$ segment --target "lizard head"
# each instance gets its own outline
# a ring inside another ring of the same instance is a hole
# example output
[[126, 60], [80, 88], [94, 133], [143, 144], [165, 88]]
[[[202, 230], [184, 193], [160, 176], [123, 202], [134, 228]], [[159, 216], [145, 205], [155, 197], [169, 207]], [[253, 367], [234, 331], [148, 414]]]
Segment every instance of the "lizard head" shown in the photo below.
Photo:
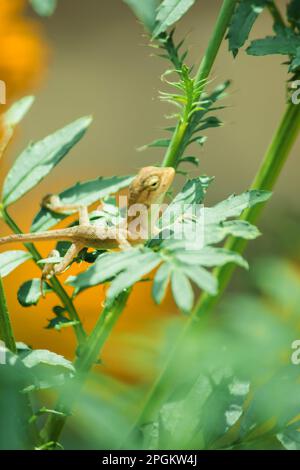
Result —
[[161, 200], [163, 196], [169, 189], [175, 177], [175, 170], [171, 167], [162, 168], [150, 166], [141, 169], [129, 187], [129, 205], [136, 204], [144, 204], [147, 206], [157, 203]]

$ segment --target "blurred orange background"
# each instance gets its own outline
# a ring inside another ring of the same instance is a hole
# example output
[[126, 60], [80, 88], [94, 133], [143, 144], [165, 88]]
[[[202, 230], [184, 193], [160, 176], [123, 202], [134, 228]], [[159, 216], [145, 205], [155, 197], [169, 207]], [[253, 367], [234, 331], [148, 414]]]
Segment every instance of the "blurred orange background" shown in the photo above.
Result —
[[[41, 138], [82, 115], [93, 113], [95, 121], [84, 139], [44, 181], [9, 210], [11, 214], [24, 231], [28, 231], [41, 199], [47, 192], [56, 193], [80, 180], [84, 181], [100, 175], [134, 174], [140, 166], [159, 162], [163, 156], [160, 150], [149, 150], [143, 153], [136, 152], [136, 148], [163, 135], [161, 128], [165, 126], [166, 106], [158, 101], [158, 89], [163, 88], [160, 77], [169, 64], [153, 55], [140, 26], [122, 0], [107, 1], [101, 0], [61, 0], [54, 16], [48, 19], [39, 19], [28, 7], [24, 0], [0, 0], [0, 79], [6, 81], [9, 102], [31, 91], [38, 96], [36, 102], [23, 124], [2, 163], [1, 181], [16, 157], [29, 141]], [[229, 78], [233, 81], [226, 103], [229, 107], [221, 113], [225, 124], [223, 128], [207, 132], [209, 139], [202, 150], [195, 149], [200, 156], [200, 169], [191, 174], [206, 173], [217, 177], [210, 192], [207, 202], [214, 203], [234, 192], [240, 192], [247, 189], [277, 125], [285, 105], [285, 70], [279, 57], [253, 58], [241, 52], [234, 61], [224, 42], [213, 71], [212, 86]], [[129, 380], [148, 379], [152, 372], [143, 367], [145, 355], [155, 361], [158, 339], [166, 317], [177, 314], [170, 295], [159, 309], [152, 301], [149, 282], [137, 286], [103, 354], [104, 370], [115, 373]], [[5, 286], [17, 339], [37, 348], [48, 348], [72, 358], [75, 345], [73, 332], [69, 328], [59, 332], [44, 329], [51, 315], [51, 308], [58, 304], [53, 293], [35, 307], [24, 309], [17, 302], [16, 293], [20, 284], [33, 277], [39, 276], [39, 270], [32, 263], [28, 262], [5, 278]], [[198, 64], [204, 51], [220, 5], [220, 0], [201, 0], [178, 26], [177, 39], [188, 34], [187, 42], [190, 46], [189, 62]], [[285, 214], [297, 214], [299, 161], [296, 157], [300, 149], [298, 141], [282, 174], [273, 199], [262, 220], [262, 227], [275, 226]], [[75, 302], [86, 330], [90, 330], [100, 312], [104, 293], [101, 287], [82, 293]], [[271, 32], [272, 26], [269, 16], [265, 14], [257, 21], [252, 37], [260, 37]], [[39, 249], [45, 257], [54, 244], [39, 244]], [[266, 229], [264, 244], [271, 244], [274, 234]], [[71, 268], [65, 277], [84, 268], [80, 266]], [[1, 235], [10, 231], [1, 224]]]

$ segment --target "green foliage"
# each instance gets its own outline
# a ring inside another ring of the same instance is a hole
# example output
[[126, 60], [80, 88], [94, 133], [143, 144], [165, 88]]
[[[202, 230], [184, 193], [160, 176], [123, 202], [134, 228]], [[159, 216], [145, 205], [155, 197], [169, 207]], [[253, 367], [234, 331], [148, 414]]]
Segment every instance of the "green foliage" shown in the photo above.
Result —
[[162, 33], [157, 39], [157, 45], [151, 44], [152, 47], [162, 50], [162, 53], [157, 54], [161, 57], [168, 60], [173, 64], [175, 71], [179, 71], [183, 69], [184, 62], [187, 56], [188, 52], [187, 50], [182, 51], [181, 49], [185, 42], [185, 39], [181, 40], [178, 44], [175, 44], [174, 39], [175, 27], [170, 32]]
[[176, 303], [179, 309], [185, 313], [189, 313], [194, 303], [194, 293], [190, 282], [188, 278], [181, 269], [173, 269], [171, 276], [171, 283], [173, 296]]
[[[17, 297], [20, 304], [24, 307], [29, 307], [33, 305], [37, 305], [38, 302], [42, 295], [41, 284], [41, 279], [33, 279], [28, 281], [27, 281], [21, 285], [18, 291]], [[43, 282], [43, 290], [45, 294], [52, 291], [51, 287], [47, 283]]]
[[40, 365], [54, 367], [59, 371], [60, 369], [63, 371], [68, 370], [66, 371], [74, 372], [74, 368], [71, 362], [67, 360], [62, 356], [52, 352], [45, 350], [34, 350], [24, 355], [22, 361], [25, 366], [30, 369]]
[[[198, 97], [204, 84], [196, 86], [195, 79], [191, 78], [189, 69], [183, 65], [184, 72], [178, 71], [181, 78], [180, 82], [166, 82], [182, 92], [179, 94], [161, 93], [161, 96], [164, 101], [169, 102], [180, 108], [181, 113], [171, 117], [179, 117], [180, 121], [187, 125], [181, 147], [182, 155], [191, 144], [195, 143], [201, 146], [205, 143], [207, 137], [202, 135], [202, 131], [212, 128], [220, 127], [222, 123], [219, 118], [210, 114], [214, 111], [223, 108], [219, 106], [215, 107], [216, 103], [226, 97], [226, 90], [231, 83], [228, 81], [218, 86], [209, 94], [202, 92], [200, 102]], [[148, 147], [159, 147], [164, 148], [170, 145], [171, 139], [159, 139], [141, 148], [142, 151]], [[191, 163], [198, 166], [198, 158], [190, 155], [184, 156], [180, 158], [179, 163]], [[174, 133], [174, 127], [169, 127], [164, 130]]]
[[48, 320], [48, 325], [47, 323], [46, 329], [55, 329], [56, 331], [60, 331], [65, 328], [72, 327], [73, 327], [80, 322], [72, 320], [71, 320], [66, 316], [67, 312], [65, 308], [60, 306], [55, 306], [52, 310], [55, 316], [51, 319]]
[[159, 268], [156, 273], [153, 283], [152, 292], [152, 296], [154, 300], [157, 304], [160, 304], [163, 300], [166, 294], [168, 286], [170, 281], [170, 277], [172, 270], [172, 266], [169, 262], [164, 262]]
[[57, 6], [57, 0], [29, 0], [33, 8], [36, 12], [38, 14], [41, 16], [51, 16], [54, 12]]
[[181, 110], [180, 114], [176, 114], [174, 117], [178, 118], [182, 123], [187, 123], [197, 111], [201, 110], [199, 98], [204, 85], [204, 83], [199, 83], [193, 78], [191, 78], [191, 70], [184, 64], [179, 72], [180, 81], [176, 82], [171, 82], [166, 79], [167, 74], [174, 72], [166, 72], [163, 77], [165, 81], [176, 90], [177, 94], [173, 93], [160, 92], [160, 97], [162, 101], [173, 104]]
[[77, 289], [81, 290], [107, 281], [115, 277], [107, 293], [107, 299], [112, 300], [125, 289], [129, 287], [139, 280], [145, 275], [152, 271], [160, 262], [159, 256], [155, 253], [148, 249], [140, 248], [134, 248], [123, 252], [111, 253], [106, 253], [99, 256], [94, 264], [86, 271], [68, 280], [68, 283]]
[[32, 257], [29, 253], [19, 250], [16, 250], [12, 251], [8, 251], [0, 254], [0, 273], [1, 277], [4, 277], [11, 273], [13, 270], [22, 264], [26, 261], [32, 258]]
[[245, 43], [248, 38], [252, 28], [257, 18], [267, 4], [269, 0], [241, 0], [237, 6], [230, 25], [228, 33], [229, 46], [229, 50], [236, 56], [239, 50]]
[[300, 423], [296, 422], [291, 425], [284, 428], [283, 432], [278, 433], [276, 436], [278, 440], [286, 450], [300, 450], [300, 430], [299, 432]]
[[[299, 308], [299, 300], [297, 276], [290, 282], [290, 270], [272, 263], [267, 270], [266, 263], [255, 271], [256, 285], [263, 293], [259, 299], [250, 295], [230, 300], [218, 320], [218, 329], [215, 322], [190, 322], [194, 327], [182, 340], [181, 347], [158, 382], [157, 403], [151, 403], [158, 414], [145, 422], [140, 433], [132, 434], [132, 422], [137, 414], [137, 405], [144, 400], [144, 387], [128, 387], [102, 374], [93, 378], [93, 397], [83, 397], [73, 420], [83, 416], [76, 431], [99, 448], [119, 448], [124, 445], [124, 436], [130, 436], [125, 443], [131, 448], [179, 448], [216, 449], [258, 448], [263, 445], [275, 448], [299, 448], [299, 425], [296, 419], [300, 412], [298, 375], [296, 369], [283, 362], [283, 353], [294, 338]], [[196, 287], [214, 297], [218, 292], [218, 282], [210, 269], [232, 263], [247, 269], [248, 265], [241, 255], [217, 245], [231, 235], [249, 240], [260, 235], [259, 229], [245, 221], [236, 219], [246, 210], [269, 199], [271, 193], [267, 191], [251, 191], [232, 196], [213, 207], [203, 207], [200, 213], [195, 210], [203, 203], [212, 178], [203, 176], [187, 181], [158, 221], [159, 233], [149, 240], [125, 251], [114, 252], [83, 249], [74, 261], [91, 263], [90, 267], [67, 281], [75, 288], [71, 299], [56, 278], [42, 285], [44, 293], [57, 292], [63, 306], [56, 306], [46, 328], [58, 330], [72, 326], [77, 334], [78, 346], [74, 363], [50, 351], [33, 350], [18, 344], [18, 355], [5, 350], [6, 360], [0, 374], [0, 414], [5, 427], [18, 431], [8, 435], [16, 448], [22, 447], [29, 427], [45, 414], [50, 414], [42, 434], [45, 442], [38, 442], [38, 449], [56, 448], [60, 446], [56, 440], [65, 418], [72, 411], [70, 406], [123, 309], [131, 289], [136, 283], [153, 277], [152, 296], [157, 305], [161, 303], [170, 287], [176, 304], [183, 313], [188, 314], [193, 310]], [[173, 134], [172, 139], [158, 139], [149, 146], [169, 148], [178, 137], [178, 160], [172, 159], [171, 165], [176, 166], [177, 162], [198, 165], [198, 158], [184, 153], [191, 143], [204, 144], [203, 131], [221, 126], [220, 119], [210, 113], [223, 108], [215, 104], [224, 96], [229, 83], [225, 83], [208, 95], [203, 89], [208, 79], [200, 81], [201, 67], [194, 79], [191, 67], [185, 65], [186, 51], [182, 52], [183, 41], [174, 44], [174, 30], [168, 31], [194, 4], [195, 0], [125, 0], [152, 36], [152, 44], [163, 50], [163, 56], [170, 60], [180, 81], [166, 82], [176, 91], [161, 94], [162, 99], [178, 108], [177, 125], [166, 129]], [[91, 121], [87, 116], [75, 122], [39, 142], [30, 145], [16, 161], [5, 179], [2, 202], [5, 209], [33, 188], [51, 171], [83, 136]], [[111, 177], [78, 183], [60, 194], [61, 203], [92, 204], [104, 197], [103, 207], [89, 215], [93, 224], [116, 225], [122, 212], [110, 196], [130, 183], [132, 177]], [[291, 0], [288, 5], [289, 28], [284, 28], [275, 20], [275, 37], [251, 43], [250, 50], [260, 55], [266, 53], [284, 53], [290, 57], [291, 70], [295, 71], [300, 64], [298, 0]], [[265, 5], [272, 5], [268, 0], [240, 0], [228, 32], [230, 48], [235, 55], [245, 42], [256, 19]], [[86, 335], [73, 302], [82, 290], [108, 282], [104, 308], [91, 334]], [[31, 256], [37, 264], [43, 265], [46, 261], [56, 262], [58, 258], [40, 259], [33, 245], [26, 245], [32, 256], [19, 251], [0, 254], [1, 274], [6, 275]], [[41, 408], [38, 400], [33, 401], [37, 411], [23, 401], [29, 392], [48, 388], [56, 392], [63, 389], [58, 409]], [[21, 286], [18, 292], [19, 303], [25, 307], [37, 304], [42, 295], [40, 279], [32, 279]], [[31, 231], [47, 230], [68, 216], [41, 209], [35, 217]], [[5, 126], [11, 130], [24, 116], [33, 101], [31, 96], [15, 104], [4, 116]], [[47, 16], [54, 11], [56, 1], [30, 0], [38, 14]], [[171, 325], [165, 346], [166, 351], [174, 350], [174, 333], [182, 324]], [[292, 311], [292, 328], [277, 313], [287, 305]], [[218, 25], [227, 26], [234, 2], [226, 2], [227, 17], [219, 18]], [[147, 338], [136, 338], [140, 342], [145, 339], [155, 352], [155, 365], [160, 367], [160, 357], [147, 333]], [[25, 418], [23, 426], [6, 412], [6, 408]], [[16, 225], [4, 209], [2, 218], [17, 232]], [[70, 245], [61, 242], [56, 246], [62, 257]], [[150, 364], [138, 355], [140, 367], [147, 371]], [[207, 55], [213, 55], [210, 49], [221, 31], [215, 31]], [[190, 238], [199, 228], [201, 240]], [[291, 301], [287, 304], [285, 297], [287, 289]], [[2, 291], [1, 305], [5, 305], [5, 295]], [[7, 310], [5, 320], [10, 327], [9, 315]], [[55, 422], [55, 441], [51, 439]], [[0, 435], [0, 449], [4, 441]]]
[[266, 38], [254, 40], [247, 49], [247, 53], [251, 55], [258, 56], [270, 55], [274, 54], [287, 55], [289, 58], [289, 72], [298, 73], [300, 66], [300, 48], [299, 9], [300, 5], [298, 0], [291, 0], [287, 6], [287, 19], [289, 26], [281, 23], [276, 16], [275, 19], [274, 26], [275, 36], [267, 36]]
[[154, 39], [166, 32], [166, 30], [180, 20], [188, 10], [192, 7], [196, 0], [162, 0], [161, 2], [158, 0], [123, 0], [132, 10], [137, 18], [144, 26], [147, 31], [153, 35]]
[[[129, 176], [119, 177], [115, 176], [115, 177], [104, 178], [100, 177], [96, 179], [82, 183], [77, 183], [73, 186], [65, 190], [58, 195], [62, 204], [75, 204], [90, 205], [112, 194], [113, 194], [126, 187], [131, 183], [133, 177]], [[51, 211], [45, 208], [42, 208], [35, 217], [32, 224], [31, 229], [32, 232], [47, 230], [66, 218], [69, 214], [59, 214]]]
[[192, 7], [196, 0], [163, 0], [158, 9], [156, 19], [158, 24], [154, 30], [153, 35], [154, 38], [158, 37], [162, 33], [163, 33], [170, 27], [181, 19], [188, 10]]
[[[143, 445], [147, 448], [158, 449], [186, 448], [240, 450], [253, 449], [287, 449], [291, 450], [299, 448], [299, 422], [300, 402], [299, 398], [298, 367], [290, 363], [291, 345], [295, 337], [295, 326], [299, 320], [299, 292], [300, 278], [296, 268], [288, 262], [278, 259], [263, 259], [255, 267], [252, 274], [257, 288], [261, 291], [260, 295], [232, 295], [221, 308], [217, 329], [214, 322], [203, 322], [186, 337], [162, 386], [168, 388], [168, 396], [162, 405], [155, 421], [149, 422], [142, 428], [144, 436]], [[287, 293], [279, 285], [287, 286], [291, 283], [293, 287], [289, 293], [290, 299], [288, 309], [286, 302]], [[167, 347], [172, 347], [174, 331], [172, 326]], [[280, 302], [277, 287], [284, 296]]]
[[183, 211], [189, 208], [203, 203], [208, 186], [212, 181], [214, 179], [206, 176], [200, 176], [200, 177], [188, 180], [182, 189], [174, 198], [166, 208], [162, 215], [158, 221], [158, 227], [161, 229], [169, 223], [174, 223], [183, 213]]
[[14, 128], [17, 124], [19, 124], [24, 117], [30, 109], [33, 103], [34, 103], [35, 97], [31, 96], [27, 96], [14, 103], [6, 112], [4, 115], [3, 119], [5, 127], [10, 127]]
[[300, 1], [298, 0], [290, 0], [290, 1], [287, 7], [287, 13], [288, 19], [293, 28], [297, 28], [300, 32]]
[[6, 177], [3, 188], [2, 198], [3, 206], [7, 206], [15, 202], [39, 183], [62, 159], [83, 136], [91, 123], [91, 117], [84, 117], [72, 123], [60, 130], [40, 141], [29, 145], [21, 154], [17, 159]]
[[287, 26], [278, 9], [276, 4], [268, 0], [241, 0], [237, 6], [228, 32], [229, 48], [235, 57], [240, 48], [244, 45], [248, 38], [255, 21], [263, 10], [268, 7], [273, 17], [275, 35], [252, 41], [247, 50], [248, 55], [260, 56], [276, 54], [285, 55], [289, 56], [289, 71], [294, 73], [299, 71], [300, 65], [300, 5], [299, 0], [291, 0], [287, 6]]
[[[74, 277], [69, 278], [67, 282], [74, 287], [76, 293], [99, 284], [110, 282], [110, 286], [107, 293], [107, 298], [110, 302], [123, 291], [133, 285], [154, 269], [160, 266], [155, 275], [152, 292], [153, 297], [156, 303], [160, 303], [163, 299], [170, 281], [175, 301], [180, 309], [187, 314], [193, 308], [194, 298], [191, 282], [203, 290], [213, 295], [217, 294], [218, 287], [215, 278], [206, 268], [221, 266], [227, 263], [235, 263], [247, 269], [247, 264], [240, 255], [221, 248], [206, 246], [220, 241], [228, 235], [234, 233], [242, 237], [252, 239], [259, 235], [259, 231], [250, 224], [235, 224], [223, 226], [225, 220], [238, 216], [247, 208], [264, 201], [270, 197], [270, 192], [251, 191], [238, 196], [233, 196], [212, 208], [204, 208], [203, 222], [199, 213], [195, 220], [185, 219], [185, 213], [189, 208], [193, 209], [203, 202], [208, 187], [212, 179], [207, 177], [200, 177], [188, 181], [182, 190], [169, 205], [158, 222], [160, 233], [147, 243], [146, 247], [137, 247], [118, 253], [105, 253], [99, 256], [91, 267], [87, 270]], [[195, 226], [203, 223], [204, 240], [195, 239]], [[181, 240], [176, 239], [177, 233], [181, 233]], [[185, 231], [182, 230], [182, 224], [186, 224]], [[166, 229], [169, 233], [166, 239]], [[194, 239], [189, 238], [194, 233]]]
[[205, 208], [205, 217], [206, 223], [211, 224], [211, 223], [222, 222], [231, 217], [237, 217], [247, 208], [253, 207], [255, 205], [267, 201], [271, 196], [270, 191], [258, 190], [251, 190], [239, 195], [232, 195], [227, 199], [219, 203], [212, 208]]
[[157, 8], [159, 4], [159, 0], [123, 0], [133, 11], [136, 16], [150, 33], [152, 33], [155, 27], [156, 22]]
[[46, 327], [46, 329], [55, 329], [56, 331], [60, 331], [65, 328], [74, 326], [79, 323], [75, 321], [73, 321], [64, 316], [58, 316], [48, 321], [50, 322], [48, 324]]
[[260, 39], [253, 41], [247, 50], [248, 54], [256, 56], [261, 56], [275, 54], [287, 55], [291, 57], [290, 71], [294, 72], [298, 70], [299, 65], [300, 55], [300, 34], [297, 34], [290, 29], [286, 28], [286, 29], [281, 28], [278, 31], [276, 36]]

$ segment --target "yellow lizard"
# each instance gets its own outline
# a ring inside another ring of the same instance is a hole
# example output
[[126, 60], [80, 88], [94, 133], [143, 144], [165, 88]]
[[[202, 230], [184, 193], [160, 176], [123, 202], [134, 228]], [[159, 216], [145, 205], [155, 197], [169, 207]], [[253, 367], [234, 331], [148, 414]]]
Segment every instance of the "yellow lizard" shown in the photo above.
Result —
[[[0, 238], [0, 245], [17, 242], [32, 242], [52, 240], [63, 241], [70, 241], [72, 244], [62, 260], [57, 263], [46, 263], [43, 269], [42, 279], [49, 279], [54, 275], [58, 275], [66, 270], [66, 269], [72, 261], [84, 247], [90, 247], [98, 249], [109, 249], [130, 247], [132, 243], [139, 243], [142, 239], [137, 239], [136, 234], [131, 233], [130, 228], [130, 223], [137, 215], [130, 215], [130, 208], [137, 204], [143, 206], [148, 214], [152, 204], [160, 204], [165, 194], [170, 187], [174, 179], [175, 171], [172, 167], [165, 168], [161, 168], [149, 166], [141, 169], [129, 187], [129, 194], [127, 212], [127, 218], [119, 227], [115, 227], [91, 225], [89, 219], [88, 208], [79, 204], [63, 205], [57, 195], [48, 195], [43, 201], [43, 205], [54, 212], [63, 213], [73, 211], [79, 211], [79, 225], [74, 227], [36, 233], [22, 234], [15, 234]], [[59, 253], [55, 250], [52, 250], [48, 257], [59, 257]]]

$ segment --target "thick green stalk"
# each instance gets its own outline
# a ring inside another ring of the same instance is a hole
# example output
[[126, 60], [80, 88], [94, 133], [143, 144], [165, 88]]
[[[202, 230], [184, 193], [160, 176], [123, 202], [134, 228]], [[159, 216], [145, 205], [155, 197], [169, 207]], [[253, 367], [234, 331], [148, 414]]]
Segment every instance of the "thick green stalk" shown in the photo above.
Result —
[[[204, 86], [209, 76], [223, 39], [228, 27], [236, 5], [238, 0], [224, 0], [214, 27], [214, 29], [204, 56], [199, 67], [196, 77], [196, 83], [203, 83]], [[176, 168], [180, 157], [182, 156], [182, 143], [189, 123], [183, 122], [177, 123], [177, 125], [163, 161], [162, 166], [167, 167], [171, 166]]]
[[281, 26], [285, 27], [285, 23], [280, 11], [274, 1], [270, 1], [267, 6], [269, 11], [273, 18], [276, 24], [277, 23], [281, 25]]
[[[170, 390], [172, 377], [170, 371], [174, 370], [174, 366], [173, 361], [184, 344], [185, 340], [202, 317], [209, 314], [222, 295], [231, 278], [235, 265], [229, 264], [217, 269], [214, 272], [219, 284], [219, 292], [217, 296], [212, 296], [206, 293], [201, 296], [192, 313], [183, 331], [174, 348], [171, 352], [161, 373], [149, 393], [142, 410], [135, 424], [135, 427], [155, 418], [162, 404]], [[289, 155], [290, 151], [300, 132], [300, 106], [289, 104], [284, 114], [280, 124], [268, 149], [262, 162], [261, 166], [252, 183], [251, 189], [264, 190], [272, 190]], [[247, 241], [239, 238], [231, 237], [225, 245], [227, 249], [242, 253], [247, 245]], [[246, 210], [241, 218], [252, 223], [256, 222], [264, 206], [262, 203], [261, 205], [252, 207]]]
[[[272, 190], [279, 176], [294, 143], [300, 131], [300, 106], [289, 104], [284, 115], [272, 142], [268, 149], [261, 166], [251, 186], [251, 189], [257, 189]], [[218, 301], [227, 285], [235, 268], [231, 263], [215, 270], [215, 274], [219, 283], [219, 291], [218, 296], [213, 297], [206, 294], [201, 297], [194, 310], [194, 315], [198, 317], [210, 310]], [[256, 222], [265, 204], [260, 204], [246, 210], [242, 215], [241, 219], [252, 223]], [[230, 237], [225, 245], [227, 249], [241, 253], [243, 252], [247, 244], [246, 240], [240, 238]]]
[[[71, 299], [57, 278], [55, 276], [49, 281], [53, 289], [61, 300], [68, 312], [71, 320], [77, 322], [74, 326], [74, 330], [79, 344], [83, 343], [87, 335], [84, 330], [78, 314]], [[1, 211], [4, 222], [9, 226], [14, 233], [22, 233], [21, 229], [18, 226], [8, 213], [6, 209], [2, 207], [2, 211]], [[33, 260], [37, 263], [41, 258], [40, 254], [36, 248], [33, 243], [24, 243], [24, 245], [29, 252], [32, 256]]]
[[97, 361], [102, 350], [115, 325], [123, 311], [130, 293], [130, 289], [122, 293], [113, 303], [104, 308], [91, 334], [87, 339], [74, 364], [76, 371], [76, 383], [69, 389], [68, 387], [60, 399], [55, 409], [63, 413], [65, 416], [55, 415], [51, 415], [48, 420], [42, 432], [42, 436], [44, 443], [51, 442], [58, 442], [59, 437], [68, 416], [71, 412], [74, 404], [83, 385], [87, 375], [90, 371], [92, 367]]
[[[7, 305], [6, 297], [3, 284], [1, 274], [0, 276], [0, 336], [1, 340], [5, 343], [6, 348], [14, 354], [17, 354], [17, 347]], [[25, 421], [27, 427], [28, 425], [27, 431], [28, 441], [25, 446], [32, 447], [38, 438], [38, 430], [35, 423], [29, 423], [30, 418], [34, 414], [29, 395], [20, 395], [20, 401], [23, 401], [24, 405], [24, 411], [25, 415], [23, 418]]]

